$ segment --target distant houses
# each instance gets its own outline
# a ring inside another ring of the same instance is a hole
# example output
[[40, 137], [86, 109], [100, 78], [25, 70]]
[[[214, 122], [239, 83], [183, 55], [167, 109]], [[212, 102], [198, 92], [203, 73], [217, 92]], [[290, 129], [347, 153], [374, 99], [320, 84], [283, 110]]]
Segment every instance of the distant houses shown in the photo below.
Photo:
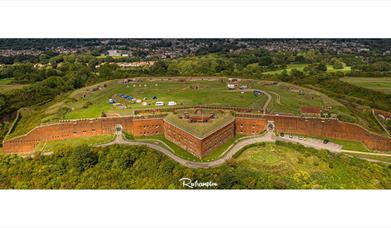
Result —
[[245, 85], [241, 84], [241, 79], [234, 78], [230, 78], [228, 79], [227, 88], [231, 90], [238, 89], [247, 89], [247, 85]]

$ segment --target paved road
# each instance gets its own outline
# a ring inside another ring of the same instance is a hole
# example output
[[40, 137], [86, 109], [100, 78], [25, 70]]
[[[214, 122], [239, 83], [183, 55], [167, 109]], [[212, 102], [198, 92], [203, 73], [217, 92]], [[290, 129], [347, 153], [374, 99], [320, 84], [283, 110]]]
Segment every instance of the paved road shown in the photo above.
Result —
[[299, 143], [307, 147], [313, 147], [317, 149], [326, 149], [333, 152], [341, 152], [341, 149], [339, 145], [331, 143], [323, 144], [321, 140], [316, 140], [310, 139], [304, 140], [299, 138], [295, 136], [291, 138], [289, 137], [281, 137], [275, 136], [273, 132], [268, 132], [264, 135], [254, 136], [248, 137], [242, 140], [241, 140], [224, 152], [223, 156], [216, 160], [208, 162], [197, 162], [189, 161], [178, 156], [171, 151], [165, 147], [152, 143], [136, 141], [131, 141], [124, 139], [121, 132], [118, 132], [114, 141], [106, 144], [98, 145], [100, 147], [109, 146], [114, 144], [133, 145], [146, 146], [162, 153], [169, 157], [175, 161], [187, 167], [192, 168], [210, 168], [219, 166], [223, 164], [228, 160], [232, 158], [236, 153], [246, 146], [262, 142], [274, 142], [278, 140]]

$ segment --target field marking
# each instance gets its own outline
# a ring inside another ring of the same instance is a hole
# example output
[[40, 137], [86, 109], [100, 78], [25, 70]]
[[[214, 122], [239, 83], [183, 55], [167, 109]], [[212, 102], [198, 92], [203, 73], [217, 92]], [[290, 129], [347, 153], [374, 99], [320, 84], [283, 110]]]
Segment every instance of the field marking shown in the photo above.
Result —
[[390, 132], [387, 130], [387, 129], [378, 118], [375, 113], [375, 110], [373, 109], [371, 110], [373, 115], [376, 120], [387, 134], [391, 136]]

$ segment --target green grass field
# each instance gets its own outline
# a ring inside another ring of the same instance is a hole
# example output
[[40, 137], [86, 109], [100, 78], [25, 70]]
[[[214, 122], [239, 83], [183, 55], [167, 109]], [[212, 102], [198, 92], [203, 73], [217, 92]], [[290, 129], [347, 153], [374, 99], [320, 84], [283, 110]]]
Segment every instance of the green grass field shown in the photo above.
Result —
[[72, 139], [58, 140], [43, 142], [39, 143], [36, 148], [35, 151], [40, 152], [56, 152], [60, 151], [65, 147], [74, 147], [82, 145], [88, 145], [90, 146], [100, 144], [107, 143], [113, 140], [115, 136], [111, 135], [100, 135], [96, 136], [84, 137], [76, 138]]
[[[255, 108], [262, 108], [267, 99], [266, 95], [254, 96], [252, 92], [246, 92], [242, 94], [240, 91], [232, 91], [227, 89], [226, 84], [218, 80], [214, 81], [180, 82], [174, 82], [166, 81], [138, 83], [126, 85], [119, 83], [119, 80], [114, 80], [83, 88], [57, 98], [53, 101], [43, 106], [36, 106], [25, 109], [21, 114], [21, 118], [10, 136], [11, 137], [26, 133], [34, 127], [43, 123], [54, 122], [63, 119], [69, 119], [92, 118], [101, 117], [103, 112], [108, 112], [117, 113], [121, 115], [126, 115], [133, 114], [134, 109], [151, 108], [155, 108], [155, 101], [164, 101], [166, 108], [169, 101], [174, 101], [179, 105], [198, 105], [202, 104], [211, 105], [226, 105]], [[109, 104], [108, 100], [115, 94], [126, 94], [134, 97], [140, 99], [147, 97], [148, 106], [143, 106], [139, 104], [119, 99], [118, 102], [122, 102], [128, 108], [122, 109]], [[93, 91], [97, 87], [100, 86], [104, 89]], [[158, 100], [152, 100], [152, 96], [157, 96]]]
[[361, 142], [357, 141], [340, 140], [336, 139], [328, 139], [332, 142], [337, 144], [342, 145], [342, 149], [347, 150], [358, 151], [367, 152], [371, 151], [366, 147], [366, 145]]
[[[287, 72], [289, 73], [294, 69], [301, 71], [305, 70], [303, 69], [309, 64], [288, 64], [286, 68]], [[351, 67], [349, 66], [345, 66], [344, 68], [340, 69], [336, 69], [331, 65], [327, 65], [327, 72], [331, 72], [329, 73], [336, 72], [349, 72], [351, 71]], [[263, 74], [267, 74], [265, 75], [272, 74], [280, 74], [285, 70], [283, 69], [279, 69], [281, 70], [276, 70], [263, 72]]]
[[[156, 101], [164, 101], [166, 108], [169, 101], [174, 101], [179, 105], [197, 105], [201, 104], [216, 105], [231, 105], [243, 107], [261, 108], [266, 100], [266, 96], [255, 97], [251, 92], [243, 93], [230, 91], [226, 88], [226, 84], [219, 81], [213, 81], [209, 82], [150, 82], [138, 83], [126, 85], [115, 83], [102, 90], [94, 92], [88, 92], [81, 90], [77, 91], [69, 96], [68, 99], [62, 106], [73, 110], [65, 115], [66, 119], [86, 118], [93, 117], [99, 117], [102, 112], [116, 112], [124, 114], [131, 114], [134, 109], [155, 108]], [[125, 99], [119, 98], [115, 100], [128, 108], [122, 109], [109, 104], [107, 100], [115, 94], [126, 94], [141, 100], [146, 97], [147, 107], [141, 104], [133, 103]], [[157, 96], [158, 100], [152, 100], [153, 96]]]
[[360, 87], [362, 87], [381, 92], [388, 94], [391, 94], [391, 77], [345, 77], [340, 79], [343, 81]]
[[[101, 117], [103, 112], [108, 113], [115, 113], [119, 115], [126, 115], [133, 114], [134, 109], [155, 108], [155, 100], [151, 100], [153, 96], [157, 96], [157, 101], [164, 101], [166, 108], [169, 101], [174, 101], [179, 105], [198, 105], [202, 104], [211, 105], [223, 105], [256, 108], [262, 108], [267, 99], [267, 95], [256, 96], [250, 91], [242, 93], [238, 90], [228, 90], [225, 83], [219, 80], [209, 81], [198, 81], [188, 82], [168, 81], [146, 82], [130, 84], [120, 84], [118, 80], [112, 80], [95, 85], [83, 88], [55, 98], [55, 100], [45, 105], [26, 108], [21, 111], [21, 117], [14, 130], [9, 136], [12, 137], [26, 133], [34, 127], [44, 123], [56, 122], [63, 119], [69, 119], [92, 118]], [[268, 110], [275, 113], [288, 113], [298, 115], [300, 114], [299, 110], [301, 106], [326, 107], [331, 107], [331, 112], [341, 116], [348, 116], [353, 119], [352, 114], [345, 106], [323, 94], [314, 90], [297, 86], [287, 83], [279, 83], [276, 85], [265, 85], [266, 81], [253, 81], [246, 83], [250, 89], [260, 89], [269, 93], [272, 97], [272, 102], [268, 105]], [[143, 106], [124, 99], [117, 99], [116, 102], [121, 102], [127, 108], [121, 109], [110, 104], [108, 101], [115, 94], [126, 94], [139, 99], [147, 98], [148, 106]], [[102, 89], [96, 90], [99, 85]]]
[[257, 81], [251, 86], [259, 89], [269, 92], [273, 99], [269, 107], [270, 112], [283, 113], [289, 113], [297, 115], [301, 114], [299, 110], [301, 106], [318, 107], [322, 108], [325, 107], [331, 107], [331, 112], [340, 115], [346, 115], [351, 116], [352, 114], [345, 106], [333, 99], [317, 91], [310, 89], [286, 83], [281, 82], [276, 85], [263, 85], [266, 83], [262, 81]]

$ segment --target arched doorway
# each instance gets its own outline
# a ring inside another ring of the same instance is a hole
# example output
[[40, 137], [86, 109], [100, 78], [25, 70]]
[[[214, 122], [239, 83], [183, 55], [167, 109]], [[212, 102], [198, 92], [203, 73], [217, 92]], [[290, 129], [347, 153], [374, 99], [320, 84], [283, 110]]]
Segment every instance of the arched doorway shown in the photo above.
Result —
[[122, 134], [122, 131], [123, 129], [121, 124], [116, 124], [115, 127], [115, 134], [118, 135]]
[[267, 131], [274, 131], [275, 130], [275, 126], [274, 121], [268, 121], [267, 126]]

